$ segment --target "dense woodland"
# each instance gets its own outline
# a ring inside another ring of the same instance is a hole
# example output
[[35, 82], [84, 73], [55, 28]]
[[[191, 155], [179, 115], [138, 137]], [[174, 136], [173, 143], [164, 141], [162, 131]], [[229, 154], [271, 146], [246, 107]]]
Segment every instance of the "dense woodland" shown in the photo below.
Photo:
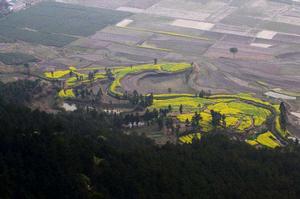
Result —
[[179, 145], [167, 144], [163, 146], [157, 146], [150, 140], [144, 137], [135, 135], [124, 135], [120, 129], [119, 116], [81, 110], [71, 113], [64, 112], [54, 115], [27, 108], [23, 105], [31, 102], [30, 94], [36, 86], [36, 82], [24, 82], [5, 84], [0, 84], [0, 198], [7, 199], [73, 198], [93, 198], [128, 198], [132, 199], [157, 198], [248, 198], [300, 198], [300, 147], [292, 144], [287, 147], [273, 150], [263, 149], [258, 150], [244, 143], [233, 141], [221, 133], [216, 133], [206, 136], [190, 145]]

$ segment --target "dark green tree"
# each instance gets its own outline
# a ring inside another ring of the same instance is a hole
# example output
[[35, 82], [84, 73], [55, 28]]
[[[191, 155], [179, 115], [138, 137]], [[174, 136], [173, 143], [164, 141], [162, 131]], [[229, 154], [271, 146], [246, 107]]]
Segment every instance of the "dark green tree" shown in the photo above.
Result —
[[287, 110], [285, 105], [284, 102], [281, 102], [280, 105], [279, 110], [280, 108], [280, 125], [283, 130], [286, 131], [287, 125], [287, 119], [288, 121], [287, 116]]
[[181, 115], [183, 112], [183, 105], [181, 104], [179, 108], [179, 111]]

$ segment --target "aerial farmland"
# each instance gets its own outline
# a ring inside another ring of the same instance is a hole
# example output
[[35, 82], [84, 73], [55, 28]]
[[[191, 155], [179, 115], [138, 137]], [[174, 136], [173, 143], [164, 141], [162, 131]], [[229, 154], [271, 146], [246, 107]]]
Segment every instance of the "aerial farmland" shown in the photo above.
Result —
[[[46, 111], [54, 111], [55, 106], [64, 107], [66, 103], [79, 105], [86, 104], [94, 107], [97, 97], [84, 98], [101, 91], [101, 102], [98, 108], [106, 112], [123, 113], [134, 111], [140, 114], [149, 111], [169, 109], [168, 116], [178, 123], [179, 131], [185, 133], [178, 139], [189, 144], [193, 138], [185, 126], [198, 115], [201, 119], [201, 130], [192, 133], [200, 139], [200, 132], [206, 133], [212, 130], [212, 115], [216, 112], [224, 117], [219, 128], [228, 128], [234, 132], [233, 136], [255, 146], [265, 146], [273, 148], [285, 145], [285, 140], [289, 137], [299, 137], [300, 107], [300, 3], [292, 0], [145, 0], [60, 0], [55, 2], [42, 2], [15, 13], [0, 18], [0, 26], [5, 28], [0, 30], [0, 79], [7, 82], [27, 78], [40, 78], [53, 86], [42, 100], [42, 104], [47, 107]], [[287, 105], [289, 124], [287, 129], [281, 129], [279, 122], [279, 105], [282, 101]], [[143, 101], [144, 111], [126, 102], [136, 93], [145, 97], [145, 102], [150, 95], [153, 101], [150, 105]], [[18, 57], [17, 61], [11, 58], [12, 54]]]

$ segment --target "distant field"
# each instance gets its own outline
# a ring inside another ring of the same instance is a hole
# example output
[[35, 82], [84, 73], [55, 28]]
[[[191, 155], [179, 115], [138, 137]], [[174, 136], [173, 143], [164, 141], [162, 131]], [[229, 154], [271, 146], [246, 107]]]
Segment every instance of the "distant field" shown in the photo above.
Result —
[[1, 62], [8, 65], [18, 65], [37, 61], [37, 60], [34, 56], [21, 53], [0, 53], [0, 62]]
[[0, 20], [0, 38], [6, 38], [12, 40], [20, 40], [33, 43], [61, 47], [75, 40], [81, 36], [88, 36], [93, 34], [97, 31], [109, 25], [114, 24], [120, 21], [130, 14], [128, 13], [119, 11], [91, 8], [80, 6], [51, 2], [43, 2], [33, 7], [5, 17]]

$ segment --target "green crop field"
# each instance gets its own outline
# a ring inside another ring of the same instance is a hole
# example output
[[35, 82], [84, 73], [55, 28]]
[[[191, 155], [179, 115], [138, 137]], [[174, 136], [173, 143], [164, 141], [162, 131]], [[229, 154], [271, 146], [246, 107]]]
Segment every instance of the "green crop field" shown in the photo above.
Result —
[[25, 54], [23, 53], [0, 53], [0, 62], [1, 62], [8, 65], [19, 65], [31, 62], [36, 62], [37, 60], [34, 56]]
[[74, 5], [52, 2], [44, 2], [22, 11], [7, 16], [0, 19], [0, 36], [12, 40], [20, 40], [28, 42], [61, 47], [75, 40], [81, 36], [88, 36], [105, 27], [116, 23], [129, 15], [129, 13], [118, 11], [92, 8]]

